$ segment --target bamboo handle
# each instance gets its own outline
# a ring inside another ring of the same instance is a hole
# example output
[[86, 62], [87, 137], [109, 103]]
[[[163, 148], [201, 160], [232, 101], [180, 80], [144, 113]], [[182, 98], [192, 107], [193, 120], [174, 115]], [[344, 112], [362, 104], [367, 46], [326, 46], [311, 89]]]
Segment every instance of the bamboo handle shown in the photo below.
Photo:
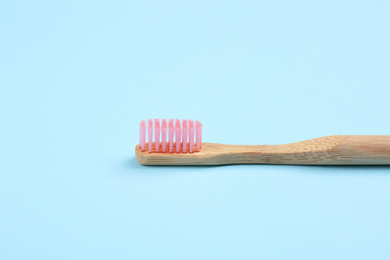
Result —
[[337, 145], [329, 151], [338, 156], [335, 164], [358, 165], [390, 165], [390, 135], [351, 135], [345, 137], [345, 141]]
[[197, 153], [189, 154], [149, 153], [141, 151], [137, 145], [136, 150], [136, 154], [138, 162], [145, 165], [215, 165], [238, 164], [283, 164], [306, 165], [390, 165], [390, 135], [338, 135], [336, 136], [327, 136], [294, 143], [278, 145], [231, 145], [208, 143], [203, 143], [201, 151]]
[[[338, 136], [327, 136], [294, 143], [279, 145], [253, 146], [243, 146], [237, 147], [228, 160], [231, 163], [257, 163], [280, 164], [313, 165], [390, 165], [390, 136], [386, 135], [379, 136], [377, 135], [340, 135]], [[239, 147], [242, 152], [237, 152]]]

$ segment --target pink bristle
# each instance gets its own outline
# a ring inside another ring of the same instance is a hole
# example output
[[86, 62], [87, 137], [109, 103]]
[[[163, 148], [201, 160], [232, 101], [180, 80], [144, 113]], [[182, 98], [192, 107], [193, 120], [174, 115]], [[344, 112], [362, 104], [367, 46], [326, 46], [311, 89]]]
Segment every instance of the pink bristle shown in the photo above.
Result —
[[196, 126], [196, 151], [200, 151], [201, 139], [201, 133], [200, 122], [198, 121], [197, 120], [195, 124]]
[[189, 122], [189, 152], [192, 153], [193, 153], [193, 149], [194, 133], [194, 122], [192, 120], [188, 120]]
[[175, 126], [175, 135], [176, 149], [176, 153], [179, 153], [180, 152], [181, 136], [181, 129], [180, 120], [178, 119], [176, 119]]
[[167, 121], [164, 119], [162, 119], [162, 152], [166, 152], [166, 143], [167, 145], [166, 141], [167, 127]]
[[148, 119], [148, 150], [150, 154], [152, 151], [153, 135], [153, 123], [152, 119]]
[[160, 123], [159, 119], [154, 119], [155, 136], [155, 152], [158, 153], [159, 151], [160, 135]]
[[183, 132], [182, 135], [183, 151], [183, 153], [186, 153], [187, 149], [187, 138], [188, 134], [187, 127], [187, 120], [183, 120], [182, 127]]
[[173, 119], [170, 119], [169, 122], [169, 152], [172, 153], [173, 151], [173, 142], [174, 132], [174, 128]]
[[143, 119], [140, 124], [140, 141], [139, 146], [140, 144], [141, 151], [145, 151], [145, 147], [146, 131], [145, 121]]

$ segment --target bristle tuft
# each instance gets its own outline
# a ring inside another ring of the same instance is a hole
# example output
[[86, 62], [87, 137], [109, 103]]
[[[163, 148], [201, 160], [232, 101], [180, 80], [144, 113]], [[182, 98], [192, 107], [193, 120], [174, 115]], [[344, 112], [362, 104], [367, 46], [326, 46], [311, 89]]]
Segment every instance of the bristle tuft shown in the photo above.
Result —
[[196, 126], [196, 151], [200, 151], [201, 135], [201, 129], [200, 124], [197, 120], [195, 124]]
[[185, 153], [187, 152], [187, 139], [188, 135], [187, 126], [187, 120], [183, 120], [182, 127], [182, 152]]
[[163, 153], [166, 152], [166, 148], [167, 142], [166, 143], [167, 131], [167, 123], [165, 119], [162, 119], [162, 151]]
[[173, 151], [173, 142], [174, 132], [174, 128], [173, 119], [170, 119], [169, 122], [169, 152], [172, 153]]
[[140, 141], [139, 146], [140, 144], [141, 151], [145, 151], [145, 145], [146, 139], [145, 141], [146, 137], [146, 129], [145, 122], [143, 119], [140, 124]]
[[157, 153], [159, 152], [160, 140], [160, 123], [159, 119], [154, 119], [155, 135], [155, 152]]
[[189, 152], [192, 153], [193, 153], [193, 149], [194, 133], [194, 122], [191, 120], [189, 120]]
[[176, 119], [175, 126], [175, 141], [176, 149], [176, 153], [179, 153], [180, 152], [181, 136], [181, 129], [180, 120]]
[[153, 123], [152, 119], [148, 119], [148, 150], [150, 154], [152, 151], [153, 135]]

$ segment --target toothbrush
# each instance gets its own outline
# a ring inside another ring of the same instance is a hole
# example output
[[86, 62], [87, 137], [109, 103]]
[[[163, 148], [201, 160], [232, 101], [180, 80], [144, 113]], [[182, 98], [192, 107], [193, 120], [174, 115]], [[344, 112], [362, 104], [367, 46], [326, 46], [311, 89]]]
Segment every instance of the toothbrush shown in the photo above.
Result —
[[[149, 118], [147, 127], [148, 137], [148, 142], [146, 142], [146, 121], [141, 121], [140, 126], [140, 143], [135, 147], [136, 159], [141, 165], [218, 165], [241, 164], [277, 164], [300, 165], [390, 165], [390, 135], [338, 135], [321, 137], [299, 142], [277, 145], [232, 145], [212, 143], [202, 143], [202, 122], [190, 120], [161, 120], [155, 119], [153, 128], [153, 121]], [[155, 138], [153, 142], [153, 131]]]

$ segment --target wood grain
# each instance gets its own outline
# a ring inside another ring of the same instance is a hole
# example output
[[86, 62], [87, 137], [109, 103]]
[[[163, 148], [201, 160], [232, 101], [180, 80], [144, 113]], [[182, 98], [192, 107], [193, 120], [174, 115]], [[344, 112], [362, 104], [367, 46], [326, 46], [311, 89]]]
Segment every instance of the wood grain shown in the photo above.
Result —
[[390, 136], [386, 135], [336, 135], [322, 137], [299, 142], [279, 145], [231, 145], [211, 143], [202, 143], [202, 147], [199, 152], [191, 153], [154, 153], [142, 152], [137, 144], [135, 149], [137, 161], [143, 165], [216, 165], [239, 164], [280, 164], [303, 165], [390, 165]]

